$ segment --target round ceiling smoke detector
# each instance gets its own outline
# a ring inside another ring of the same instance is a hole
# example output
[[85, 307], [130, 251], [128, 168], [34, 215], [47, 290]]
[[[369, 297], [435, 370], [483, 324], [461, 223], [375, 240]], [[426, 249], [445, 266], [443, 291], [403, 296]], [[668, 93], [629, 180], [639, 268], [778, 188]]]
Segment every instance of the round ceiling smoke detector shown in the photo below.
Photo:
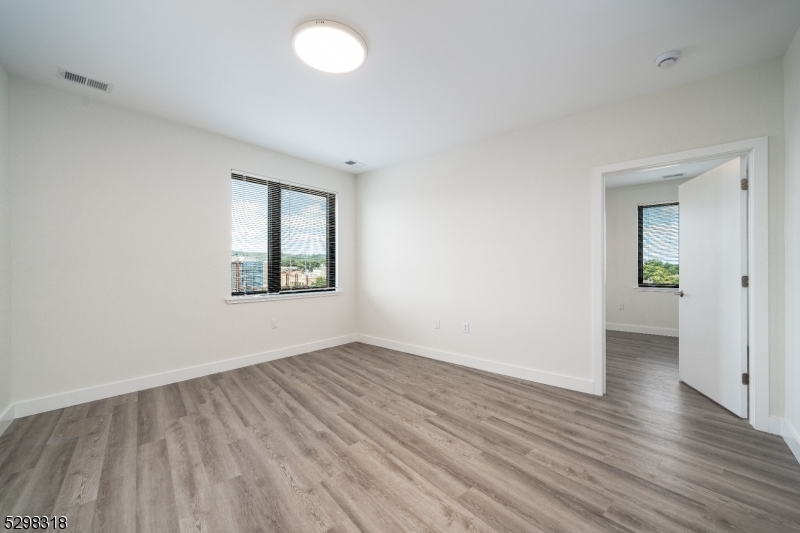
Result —
[[657, 67], [662, 68], [668, 68], [674, 65], [677, 61], [680, 56], [681, 52], [678, 50], [673, 50], [660, 55], [656, 58], [655, 62]]
[[361, 67], [366, 60], [367, 52], [366, 42], [358, 33], [351, 28], [335, 21], [325, 20], [314, 20], [302, 24], [296, 28], [293, 35], [292, 44], [294, 51], [301, 60], [313, 68], [328, 73], [345, 73], [353, 71]]

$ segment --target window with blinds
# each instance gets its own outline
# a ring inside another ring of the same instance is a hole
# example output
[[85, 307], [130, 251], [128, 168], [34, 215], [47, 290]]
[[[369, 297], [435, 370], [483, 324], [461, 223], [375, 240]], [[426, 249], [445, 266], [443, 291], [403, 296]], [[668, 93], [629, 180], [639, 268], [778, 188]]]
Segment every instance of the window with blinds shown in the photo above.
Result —
[[234, 296], [324, 291], [335, 290], [336, 286], [336, 204], [335, 193], [233, 172], [231, 184], [232, 210], [231, 291]]
[[639, 206], [638, 211], [638, 286], [643, 287], [679, 287], [679, 207], [678, 203], [663, 204]]

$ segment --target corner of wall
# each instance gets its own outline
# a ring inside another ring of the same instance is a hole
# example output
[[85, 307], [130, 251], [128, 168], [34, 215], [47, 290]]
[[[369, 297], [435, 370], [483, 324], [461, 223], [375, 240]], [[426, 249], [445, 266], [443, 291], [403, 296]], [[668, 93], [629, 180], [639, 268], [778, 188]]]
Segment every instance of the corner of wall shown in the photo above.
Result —
[[781, 435], [787, 444], [797, 460], [800, 464], [800, 434], [796, 431], [788, 421], [784, 419], [782, 425]]
[[13, 418], [13, 407], [11, 391], [11, 369], [13, 365], [11, 350], [11, 306], [10, 299], [11, 277], [10, 230], [11, 219], [10, 211], [10, 77], [0, 64], [0, 435], [7, 428]]
[[800, 462], [800, 438], [797, 431], [800, 427], [800, 389], [797, 385], [800, 381], [800, 331], [796, 326], [800, 317], [800, 245], [797, 235], [800, 230], [800, 30], [799, 28], [783, 59], [784, 77], [785, 176], [784, 221], [785, 254], [784, 258], [785, 276], [785, 327], [784, 331], [785, 347], [785, 387], [784, 408], [785, 418], [782, 430], [782, 435]]
[[0, 412], [0, 437], [4, 433], [6, 429], [10, 426], [14, 419], [14, 404], [9, 404], [4, 411]]

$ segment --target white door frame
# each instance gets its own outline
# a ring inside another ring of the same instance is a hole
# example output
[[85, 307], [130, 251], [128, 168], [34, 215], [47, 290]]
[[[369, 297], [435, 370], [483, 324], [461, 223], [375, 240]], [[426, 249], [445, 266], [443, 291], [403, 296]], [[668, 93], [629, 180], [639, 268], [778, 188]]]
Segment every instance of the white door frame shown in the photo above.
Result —
[[749, 192], [748, 197], [748, 269], [749, 283], [748, 306], [748, 332], [750, 352], [749, 423], [760, 431], [768, 431], [769, 421], [769, 315], [768, 252], [768, 137], [752, 139], [598, 167], [592, 169], [592, 259], [591, 285], [592, 307], [592, 348], [594, 395], [604, 395], [606, 388], [606, 348], [605, 239], [605, 180], [607, 176], [649, 167], [739, 155], [748, 155]]

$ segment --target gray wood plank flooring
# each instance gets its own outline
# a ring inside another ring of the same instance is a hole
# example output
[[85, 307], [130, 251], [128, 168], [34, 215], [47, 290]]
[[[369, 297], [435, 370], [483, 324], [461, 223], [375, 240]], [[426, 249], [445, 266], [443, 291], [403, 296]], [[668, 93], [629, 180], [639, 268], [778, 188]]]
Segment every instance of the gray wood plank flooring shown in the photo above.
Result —
[[781, 438], [759, 432], [677, 380], [677, 339], [608, 331], [607, 395], [601, 398], [523, 381], [356, 343], [15, 420], [0, 440], [0, 515], [67, 515], [70, 531], [103, 532], [347, 533], [352, 532], [565, 532], [682, 531], [800, 532], [800, 467]]

